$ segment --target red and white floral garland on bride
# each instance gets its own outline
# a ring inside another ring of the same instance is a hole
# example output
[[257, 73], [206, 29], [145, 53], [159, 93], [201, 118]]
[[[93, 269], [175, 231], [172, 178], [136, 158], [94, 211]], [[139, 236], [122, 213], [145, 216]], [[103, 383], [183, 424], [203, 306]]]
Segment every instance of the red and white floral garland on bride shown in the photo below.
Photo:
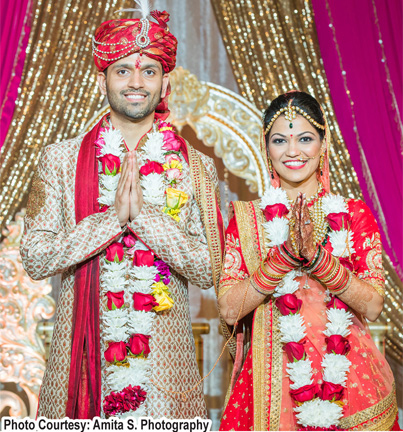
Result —
[[[327, 322], [325, 332], [327, 349], [321, 364], [323, 369], [323, 382], [321, 386], [313, 382], [312, 363], [305, 352], [303, 341], [306, 336], [304, 319], [300, 313], [302, 302], [294, 293], [301, 287], [296, 278], [301, 275], [292, 269], [283, 279], [276, 289], [273, 295], [276, 299], [275, 303], [282, 315], [279, 320], [281, 340], [284, 344], [284, 349], [288, 357], [287, 372], [291, 382], [290, 393], [297, 406], [295, 409], [297, 421], [306, 430], [338, 430], [343, 413], [342, 399], [351, 363], [346, 356], [350, 349], [350, 345], [346, 337], [350, 334], [353, 315], [348, 311], [348, 306], [334, 296], [327, 304]], [[290, 209], [288, 197], [284, 190], [270, 186], [262, 198], [260, 206], [268, 220], [264, 224], [266, 246], [271, 247], [280, 245], [287, 240], [289, 231], [289, 220], [285, 217]], [[343, 258], [354, 252], [352, 237], [352, 233], [346, 226], [350, 219], [344, 197], [330, 194], [322, 198], [322, 208], [330, 227], [329, 240], [333, 249], [332, 255]]]
[[[155, 313], [171, 308], [173, 304], [168, 287], [171, 275], [167, 264], [156, 258], [151, 250], [132, 234], [128, 234], [120, 241], [112, 243], [106, 250], [105, 259], [100, 260], [101, 270], [100, 286], [102, 295], [107, 297], [107, 307], [102, 313], [102, 331], [104, 340], [108, 341], [108, 347], [103, 354], [102, 359], [104, 372], [102, 390], [103, 416], [138, 417], [147, 415], [144, 404], [149, 390], [150, 376], [150, 353], [149, 341], [152, 336]], [[178, 221], [181, 208], [188, 198], [186, 194], [173, 188], [182, 178], [182, 157], [179, 151], [180, 143], [175, 137], [172, 126], [161, 122], [158, 131], [154, 125], [153, 131], [149, 133], [143, 149], [139, 152], [141, 180], [144, 201], [154, 205], [163, 205], [162, 211]], [[124, 144], [122, 134], [111, 126], [101, 129], [99, 138], [96, 142], [99, 165], [100, 195], [99, 200], [102, 212], [114, 204], [116, 191], [120, 176], [120, 170], [124, 155]], [[126, 277], [127, 273], [133, 278], [130, 284]], [[133, 266], [130, 262], [128, 257], [133, 257]]]

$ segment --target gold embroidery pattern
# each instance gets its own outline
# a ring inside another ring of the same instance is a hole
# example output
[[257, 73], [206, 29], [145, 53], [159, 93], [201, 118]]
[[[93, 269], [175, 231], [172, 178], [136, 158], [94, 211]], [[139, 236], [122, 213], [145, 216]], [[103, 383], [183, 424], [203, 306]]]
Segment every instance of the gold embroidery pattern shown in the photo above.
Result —
[[[282, 385], [282, 349], [278, 327], [278, 319], [280, 314], [277, 308], [273, 306], [272, 300], [268, 300], [257, 308], [254, 320], [252, 350], [253, 348], [253, 372], [254, 430], [278, 430], [280, 422]], [[249, 274], [253, 273], [259, 265], [262, 259], [267, 253], [264, 240], [263, 217], [259, 207], [259, 200], [250, 203], [238, 202], [233, 203], [240, 237], [241, 248]]]
[[226, 238], [226, 248], [225, 259], [222, 272], [220, 281], [218, 298], [220, 299], [234, 284], [247, 278], [248, 274], [241, 270], [242, 260], [241, 254], [238, 250], [240, 246], [239, 240], [235, 238], [232, 234], [228, 234]]
[[[271, 398], [269, 419], [268, 430], [279, 430], [281, 412], [282, 390], [282, 377], [283, 355], [281, 339], [281, 335], [279, 329], [279, 319], [281, 314], [277, 307], [273, 304], [272, 309], [272, 338], [265, 343], [267, 344], [271, 343], [272, 350], [271, 391]], [[267, 369], [269, 366], [266, 362]]]
[[377, 231], [371, 237], [366, 237], [363, 244], [363, 250], [370, 249], [366, 257], [366, 265], [368, 269], [358, 275], [359, 278], [371, 284], [377, 291], [380, 295], [385, 296], [385, 276], [383, 267], [382, 262], [382, 247], [380, 235]]
[[[261, 304], [256, 310], [254, 318], [253, 337], [252, 347], [253, 351], [253, 396], [254, 418], [254, 431], [268, 431], [267, 404], [267, 398], [271, 389], [267, 388], [269, 379], [265, 375], [265, 363], [271, 361], [271, 345], [266, 344], [271, 338], [271, 333], [270, 329], [265, 336], [265, 314], [267, 320], [271, 322], [271, 306], [269, 301], [269, 306], [267, 311], [265, 311], [265, 304]], [[265, 354], [265, 344], [267, 348]]]
[[43, 182], [37, 173], [35, 173], [32, 184], [31, 189], [29, 196], [26, 213], [27, 217], [34, 218], [39, 214], [41, 210], [45, 205], [46, 201], [46, 197], [45, 186]]
[[395, 421], [398, 412], [395, 389], [395, 383], [393, 383], [393, 388], [389, 395], [377, 404], [346, 418], [341, 419], [340, 426], [342, 429], [349, 430], [359, 430], [382, 431], [386, 431], [391, 429]]
[[193, 147], [186, 143], [189, 157], [189, 163], [194, 192], [196, 201], [202, 214], [211, 256], [211, 264], [212, 268], [214, 285], [216, 290], [216, 294], [218, 295], [219, 276], [221, 271], [222, 263], [222, 248], [219, 229], [217, 222], [217, 213], [215, 189], [197, 152]]
[[234, 202], [233, 204], [235, 213], [242, 253], [250, 276], [258, 267], [262, 258], [260, 249], [258, 228], [256, 225], [256, 215], [254, 206], [252, 202]]

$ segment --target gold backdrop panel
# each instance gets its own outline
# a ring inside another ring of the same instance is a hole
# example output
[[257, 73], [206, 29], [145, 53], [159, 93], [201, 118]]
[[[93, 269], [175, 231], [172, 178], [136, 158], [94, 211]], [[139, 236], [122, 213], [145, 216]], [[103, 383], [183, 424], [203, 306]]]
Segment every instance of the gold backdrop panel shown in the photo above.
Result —
[[33, 7], [33, 21], [20, 88], [13, 119], [0, 155], [0, 231], [9, 222], [25, 198], [41, 153], [43, 146], [65, 138], [77, 135], [88, 119], [101, 104], [103, 97], [99, 92], [96, 83], [96, 72], [91, 53], [91, 37], [100, 23], [113, 16], [113, 12], [123, 7], [133, 7], [133, 0], [89, 0], [85, 2], [78, 0], [35, 0]]

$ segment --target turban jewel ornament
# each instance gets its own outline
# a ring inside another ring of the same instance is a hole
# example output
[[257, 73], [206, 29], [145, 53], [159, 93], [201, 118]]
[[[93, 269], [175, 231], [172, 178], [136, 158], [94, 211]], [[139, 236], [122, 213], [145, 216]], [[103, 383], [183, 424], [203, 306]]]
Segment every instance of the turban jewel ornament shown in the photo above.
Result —
[[[137, 0], [138, 9], [120, 9], [117, 13], [128, 12], [141, 12], [141, 19], [120, 19], [110, 20], [102, 23], [96, 31], [92, 42], [93, 53], [95, 64], [99, 71], [103, 71], [109, 66], [118, 60], [135, 53], [143, 54], [160, 62], [165, 73], [169, 73], [175, 68], [176, 60], [177, 40], [170, 32], [167, 23], [169, 20], [169, 14], [165, 11], [151, 11], [149, 2], [146, 0]], [[156, 22], [150, 20], [152, 17]]]

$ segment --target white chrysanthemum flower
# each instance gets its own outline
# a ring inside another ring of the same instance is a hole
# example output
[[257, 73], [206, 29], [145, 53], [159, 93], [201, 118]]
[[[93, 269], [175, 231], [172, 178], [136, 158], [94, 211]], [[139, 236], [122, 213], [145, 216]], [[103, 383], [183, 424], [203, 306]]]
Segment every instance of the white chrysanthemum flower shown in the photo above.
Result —
[[313, 383], [312, 374], [313, 374], [312, 369], [312, 362], [308, 359], [300, 360], [295, 362], [291, 362], [287, 363], [287, 373], [289, 374], [290, 380], [294, 383], [290, 385], [290, 389], [297, 389], [306, 385], [309, 385]]
[[133, 266], [130, 270], [130, 271], [136, 279], [151, 281], [154, 281], [154, 279], [158, 272], [157, 268], [154, 266], [150, 267], [146, 266]]
[[144, 384], [149, 381], [149, 362], [147, 359], [137, 358], [128, 358], [130, 365], [129, 367], [110, 365], [106, 368], [109, 374], [106, 378], [106, 382], [111, 391], [117, 392], [122, 390], [129, 385], [135, 386], [138, 385], [142, 386]]
[[145, 159], [150, 159], [148, 160], [161, 163], [165, 162], [163, 146], [164, 145], [163, 138], [163, 134], [158, 132], [152, 132], [147, 135], [148, 138], [143, 147], [142, 151], [144, 155]]
[[342, 196], [338, 195], [332, 195], [328, 194], [327, 196], [323, 197], [322, 202], [322, 208], [323, 212], [327, 215], [331, 213], [347, 213], [348, 209], [345, 200]]
[[286, 294], [292, 294], [296, 292], [299, 288], [301, 284], [294, 279], [298, 276], [295, 270], [293, 270], [286, 274], [286, 275], [279, 284], [273, 294], [273, 297], [278, 297], [282, 296]]
[[127, 264], [125, 260], [124, 260], [120, 262], [112, 262], [105, 260], [104, 260], [103, 264], [105, 271], [107, 271], [111, 277], [113, 272], [116, 276], [126, 273], [121, 273], [126, 271]]
[[152, 313], [143, 311], [131, 311], [128, 316], [128, 320], [127, 323], [130, 329], [130, 333], [138, 333], [146, 335], [151, 335], [153, 327], [153, 322], [156, 314]]
[[114, 327], [117, 328], [125, 326], [127, 322], [128, 318], [128, 310], [124, 308], [123, 308], [118, 309], [105, 311], [104, 316], [104, 324], [110, 327]]
[[116, 327], [112, 326], [105, 327], [103, 337], [108, 341], [119, 342], [128, 340], [130, 334], [127, 329], [125, 325], [124, 325], [120, 327]]
[[330, 353], [326, 353], [322, 361], [322, 366], [324, 369], [323, 376], [323, 380], [335, 384], [345, 385], [347, 378], [347, 374], [352, 363], [345, 355], [336, 354]]
[[282, 204], [283, 204], [288, 208], [286, 209], [290, 209], [290, 206], [286, 191], [280, 188], [274, 188], [273, 186], [269, 185], [269, 187], [261, 198], [260, 207], [263, 211], [267, 205]]
[[101, 273], [101, 281], [105, 281], [105, 283], [108, 283], [110, 278], [111, 279], [124, 278], [126, 274], [126, 264], [120, 265], [119, 268], [113, 270], [108, 266], [106, 261], [105, 260], [103, 266], [105, 271]]
[[272, 247], [283, 243], [287, 240], [289, 232], [288, 219], [284, 218], [275, 217], [273, 220], [263, 223], [264, 230], [265, 230], [267, 246]]
[[342, 309], [331, 308], [326, 310], [328, 321], [326, 324], [326, 329], [323, 333], [329, 337], [333, 335], [340, 335], [345, 337], [351, 333], [349, 328], [352, 323], [353, 315], [349, 312]]
[[129, 288], [128, 286], [130, 293], [132, 293], [137, 292], [145, 294], [150, 294], [152, 290], [151, 287], [154, 282], [154, 280], [148, 279], [144, 280], [136, 280], [130, 283]]
[[310, 401], [304, 402], [301, 406], [294, 408], [298, 422], [305, 427], [312, 426], [310, 427], [329, 428], [334, 425], [337, 426], [342, 416], [343, 408], [336, 404], [329, 401], [325, 401], [317, 398]]
[[111, 191], [109, 191], [105, 189], [106, 190], [102, 190], [102, 195], [98, 198], [98, 202], [103, 205], [110, 206], [114, 205], [115, 200], [116, 192], [115, 190]]
[[352, 232], [342, 229], [338, 231], [331, 231], [329, 234], [329, 240], [333, 248], [332, 255], [338, 257], [347, 257], [355, 252]]
[[304, 320], [299, 313], [292, 315], [293, 314], [281, 316], [279, 319], [279, 326], [281, 334], [281, 342], [285, 343], [292, 342], [298, 342], [302, 340], [306, 336], [305, 332], [306, 328], [304, 324]]
[[108, 191], [112, 191], [116, 193], [118, 182], [119, 182], [120, 174], [116, 174], [115, 176], [101, 174], [99, 177], [101, 186], [108, 190]]
[[101, 149], [101, 155], [103, 156], [107, 154], [112, 154], [116, 156], [120, 156], [122, 152], [120, 147], [123, 143], [123, 138], [120, 131], [118, 129], [114, 129], [110, 128], [110, 129], [104, 131], [100, 134], [104, 140], [105, 144]]
[[121, 276], [115, 277], [113, 272], [112, 274], [106, 275], [101, 279], [101, 287], [107, 291], [105, 292], [110, 291], [115, 293], [124, 290], [126, 283], [126, 278]]
[[152, 173], [143, 177], [140, 182], [143, 189], [143, 194], [145, 201], [155, 205], [165, 205], [165, 193], [166, 185], [163, 176], [156, 173]]

